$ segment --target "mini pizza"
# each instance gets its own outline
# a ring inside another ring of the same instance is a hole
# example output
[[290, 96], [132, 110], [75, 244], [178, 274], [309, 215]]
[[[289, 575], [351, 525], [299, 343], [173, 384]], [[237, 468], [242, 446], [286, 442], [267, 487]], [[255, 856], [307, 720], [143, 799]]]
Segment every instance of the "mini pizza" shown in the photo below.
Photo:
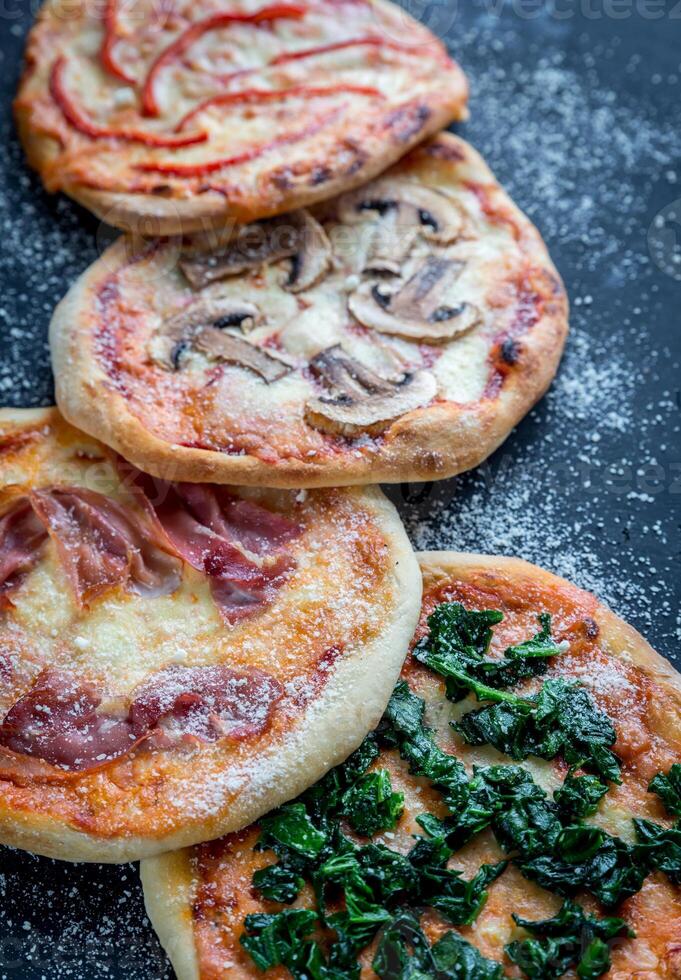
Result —
[[466, 115], [467, 85], [464, 74], [433, 34], [387, 0], [308, 0], [297, 2], [186, 0], [160, 5], [153, 0], [107, 0], [97, 5], [78, 0], [65, 11], [62, 0], [47, 0], [29, 37], [25, 71], [15, 106], [21, 135], [31, 163], [41, 174], [48, 191], [62, 190], [112, 224], [143, 233], [166, 234], [202, 229], [227, 220], [249, 221], [323, 200], [373, 178], [420, 140]]
[[128, 861], [239, 829], [302, 790], [353, 750], [379, 719], [400, 670], [418, 616], [421, 586], [419, 568], [394, 509], [376, 489], [303, 492], [246, 491], [200, 484], [172, 484], [147, 477], [62, 420], [55, 410], [1, 411], [0, 418], [0, 842], [66, 860]]
[[237, 835], [142, 862], [142, 876], [148, 912], [181, 980], [285, 980], [453, 980], [588, 978], [679, 978], [681, 970], [681, 677], [630, 628], [590, 595], [551, 574], [516, 559], [432, 552], [421, 556], [424, 585], [422, 616], [410, 653], [381, 723], [349, 759], [296, 799]]
[[65, 416], [150, 473], [177, 479], [285, 487], [342, 485], [440, 478], [477, 465], [493, 451], [547, 388], [556, 370], [568, 328], [565, 292], [537, 231], [509, 200], [474, 149], [452, 135], [440, 135], [373, 183], [319, 207], [243, 227], [226, 241], [203, 235], [186, 242], [121, 238], [83, 275], [57, 309], [50, 329], [58, 402]]

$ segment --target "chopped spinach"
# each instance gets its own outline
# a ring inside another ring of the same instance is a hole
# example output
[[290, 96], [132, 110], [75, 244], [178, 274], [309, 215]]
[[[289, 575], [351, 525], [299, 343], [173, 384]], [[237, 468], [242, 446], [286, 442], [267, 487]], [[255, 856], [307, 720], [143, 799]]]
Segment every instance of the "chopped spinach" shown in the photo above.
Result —
[[571, 774], [566, 777], [561, 787], [554, 792], [554, 800], [558, 807], [562, 818], [579, 819], [592, 815], [596, 810], [601, 799], [608, 791], [607, 785], [593, 775], [575, 776]]
[[327, 835], [316, 827], [302, 802], [288, 803], [260, 820], [261, 835], [257, 845], [258, 850], [271, 849], [281, 856], [286, 857], [294, 854], [306, 859], [314, 859], [319, 855], [327, 840]]
[[659, 796], [669, 814], [676, 817], [681, 817], [681, 764], [676, 763], [672, 765], [667, 774], [660, 772], [650, 782], [648, 789]]
[[319, 946], [309, 939], [317, 924], [317, 917], [315, 911], [301, 910], [286, 910], [275, 915], [257, 914], [247, 916], [245, 920], [246, 933], [241, 938], [241, 943], [261, 970], [265, 970], [278, 965], [284, 965], [297, 980], [308, 976], [318, 978], [323, 976], [319, 969], [323, 964], [323, 958]]
[[408, 684], [401, 680], [396, 686], [378, 730], [379, 739], [385, 745], [398, 748], [400, 754], [409, 764], [409, 773], [429, 779], [437, 790], [442, 793], [447, 805], [453, 808], [459, 805], [461, 794], [465, 794], [468, 780], [465, 768], [462, 762], [444, 751], [437, 745], [433, 731], [423, 724], [425, 702], [411, 691]]
[[570, 896], [582, 889], [589, 890], [605, 907], [611, 907], [640, 890], [647, 873], [647, 868], [641, 849], [607, 833], [598, 827], [580, 824], [563, 828], [555, 840], [544, 852], [517, 862], [521, 872], [544, 887], [561, 895]]
[[[388, 708], [379, 737], [398, 746], [403, 757], [410, 760], [410, 771], [431, 779], [452, 812], [443, 822], [425, 814], [418, 820], [433, 837], [440, 836], [453, 851], [461, 846], [479, 831], [490, 825], [503, 849], [511, 854], [524, 875], [561, 895], [570, 896], [581, 888], [589, 890], [609, 908], [639, 890], [647, 872], [645, 855], [639, 847], [631, 846], [599, 829], [579, 824], [566, 805], [566, 797], [550, 800], [524, 767], [509, 765], [476, 767], [470, 780], [461, 763], [445, 753], [435, 744], [433, 732], [423, 726], [424, 702], [410, 691], [405, 682], [400, 682]], [[589, 777], [569, 777], [567, 789], [572, 800], [577, 792], [592, 805], [596, 792], [603, 784], [596, 780], [584, 785], [581, 780]], [[458, 765], [449, 765], [448, 758]]]
[[492, 636], [492, 627], [502, 621], [503, 613], [494, 610], [469, 611], [459, 603], [442, 603], [428, 618], [429, 633], [417, 644], [414, 653], [416, 659], [446, 678], [448, 698], [456, 702], [472, 691], [482, 700], [486, 697], [486, 688], [504, 688], [512, 686], [524, 679], [546, 673], [548, 659], [563, 652], [564, 647], [551, 639], [551, 618], [547, 613], [539, 616], [540, 630], [535, 636], [517, 645], [508, 647], [501, 658], [486, 658]]
[[577, 976], [586, 980], [594, 980], [607, 971], [610, 965], [610, 951], [607, 943], [617, 937], [633, 935], [624, 921], [618, 918], [597, 918], [589, 915], [577, 904], [567, 899], [555, 917], [540, 921], [525, 920], [514, 914], [515, 923], [531, 934], [531, 938], [514, 941], [506, 946], [506, 952], [510, 960], [521, 969], [525, 976], [531, 980], [556, 980], [575, 967]]
[[[515, 919], [530, 935], [507, 946], [508, 957], [530, 978], [554, 978], [573, 968], [582, 980], [600, 977], [609, 967], [609, 942], [628, 931], [621, 919], [594, 919], [569, 899], [584, 889], [610, 908], [638, 890], [651, 867], [662, 870], [681, 884], [681, 824], [667, 829], [649, 821], [635, 820], [638, 843], [631, 845], [582, 820], [595, 812], [611, 781], [619, 781], [619, 761], [610, 749], [616, 738], [612, 724], [583, 688], [560, 679], [548, 679], [534, 696], [523, 697], [504, 689], [545, 672], [548, 659], [564, 651], [551, 637], [550, 616], [540, 615], [540, 632], [494, 659], [487, 656], [494, 626], [504, 617], [493, 610], [468, 612], [459, 603], [443, 603], [429, 618], [430, 633], [415, 649], [416, 659], [446, 678], [448, 698], [459, 700], [471, 691], [488, 704], [464, 715], [455, 727], [470, 744], [491, 744], [514, 759], [561, 757], [572, 768], [562, 786], [550, 797], [523, 767], [511, 764], [475, 767], [470, 776], [461, 761], [438, 747], [434, 732], [424, 724], [425, 703], [400, 680], [378, 728], [353, 755], [298, 798], [263, 819], [257, 849], [273, 849], [280, 861], [255, 873], [252, 884], [265, 899], [287, 905], [295, 900], [307, 879], [313, 886], [317, 910], [285, 909], [277, 914], [248, 916], [242, 942], [260, 969], [282, 964], [296, 980], [359, 980], [358, 954], [379, 937], [373, 968], [383, 980], [498, 980], [504, 971], [452, 930], [431, 946], [419, 923], [423, 909], [432, 908], [455, 927], [473, 922], [486, 901], [488, 886], [502, 873], [508, 862], [482, 866], [469, 881], [448, 866], [452, 853], [488, 826], [508, 856], [526, 877], [567, 898], [557, 916], [541, 923]], [[396, 748], [414, 776], [428, 779], [447, 809], [444, 819], [427, 812], [416, 817], [424, 832], [405, 855], [376, 842], [359, 845], [347, 836], [348, 825], [362, 838], [393, 829], [403, 810], [403, 795], [394, 791], [388, 770], [371, 767], [382, 748]], [[681, 816], [681, 766], [673, 766], [650, 783], [672, 815]]]
[[347, 789], [342, 798], [342, 812], [354, 830], [360, 835], [369, 837], [383, 831], [394, 829], [403, 810], [404, 800], [403, 794], [393, 792], [390, 775], [385, 769], [363, 775]]
[[650, 821], [642, 819], [634, 819], [637, 838], [642, 852], [649, 867], [664, 872], [674, 884], [681, 885], [681, 821], [671, 827], [667, 828]]
[[382, 980], [458, 980], [501, 980], [504, 974], [500, 965], [484, 958], [477, 949], [455, 932], [448, 932], [431, 947], [420, 926], [419, 916], [409, 910], [399, 911], [383, 931], [372, 965], [374, 970]]
[[608, 716], [597, 708], [590, 696], [584, 689], [561, 678], [545, 681], [538, 694], [526, 698], [504, 692], [487, 691], [484, 698], [495, 702], [466, 714], [453, 726], [469, 745], [490, 744], [513, 759], [521, 760], [533, 755], [548, 759], [561, 755], [570, 766], [592, 770], [604, 779], [619, 782], [620, 763], [610, 748], [616, 740], [616, 732]]
[[253, 886], [265, 899], [286, 904], [293, 902], [303, 888], [304, 880], [295, 868], [281, 862], [259, 870], [254, 873], [252, 881]]

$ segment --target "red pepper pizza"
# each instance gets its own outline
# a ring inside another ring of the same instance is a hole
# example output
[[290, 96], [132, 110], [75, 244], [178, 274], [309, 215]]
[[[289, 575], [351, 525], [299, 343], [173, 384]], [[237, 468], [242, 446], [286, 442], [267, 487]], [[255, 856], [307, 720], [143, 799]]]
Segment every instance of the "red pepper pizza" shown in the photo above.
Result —
[[24, 146], [50, 191], [63, 190], [111, 224], [145, 233], [169, 234], [205, 228], [228, 219], [247, 221], [313, 203], [365, 182], [404, 154], [412, 145], [466, 114], [467, 84], [462, 71], [428, 30], [385, 0], [312, 0], [268, 3], [261, 0], [170, 2], [107, 0], [99, 5], [80, 0], [66, 9], [60, 0], [47, 0], [29, 37], [25, 71], [15, 106]]

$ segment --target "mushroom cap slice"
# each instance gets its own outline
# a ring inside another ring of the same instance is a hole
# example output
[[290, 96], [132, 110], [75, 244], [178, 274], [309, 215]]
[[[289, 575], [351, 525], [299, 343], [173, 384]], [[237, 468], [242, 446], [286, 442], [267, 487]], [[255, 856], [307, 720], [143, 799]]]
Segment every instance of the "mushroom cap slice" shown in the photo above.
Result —
[[324, 229], [306, 210], [295, 212], [298, 225], [298, 249], [291, 257], [291, 269], [284, 288], [293, 293], [299, 293], [316, 285], [326, 274], [332, 266], [332, 248]]
[[243, 226], [228, 244], [218, 250], [180, 259], [180, 268], [194, 289], [201, 289], [213, 282], [286, 259], [291, 259], [291, 269], [283, 287], [292, 292], [300, 292], [316, 284], [330, 268], [332, 256], [330, 243], [321, 225], [304, 209], [283, 216]]
[[393, 292], [387, 291], [381, 283], [368, 281], [362, 284], [348, 299], [349, 310], [360, 323], [381, 333], [402, 337], [410, 340], [437, 343], [447, 342], [477, 326], [483, 320], [480, 311], [472, 304], [463, 301], [454, 305], [439, 304], [439, 300], [464, 267], [460, 263], [430, 255], [417, 269], [410, 279]]
[[289, 365], [241, 337], [230, 332], [224, 332], [214, 327], [209, 326], [200, 329], [193, 340], [196, 348], [211, 358], [242, 367], [255, 373], [269, 384], [288, 374], [292, 369]]
[[384, 178], [365, 187], [342, 196], [338, 206], [338, 215], [341, 221], [351, 224], [366, 220], [366, 212], [374, 211], [384, 221], [395, 210], [402, 210], [406, 219], [427, 239], [442, 244], [449, 244], [460, 237], [464, 224], [464, 215], [459, 203], [443, 192], [408, 181]]
[[407, 260], [416, 241], [419, 231], [418, 227], [414, 224], [412, 215], [402, 207], [390, 208], [380, 220], [371, 225], [371, 240], [368, 247], [363, 268], [363, 272], [385, 274], [397, 276], [401, 274], [403, 265]]
[[410, 411], [429, 404], [437, 393], [437, 383], [433, 373], [426, 371], [407, 373], [396, 379], [385, 379], [348, 355], [337, 345], [319, 353], [310, 363], [310, 370], [328, 387], [329, 393], [309, 400], [306, 406], [306, 420], [311, 426], [329, 433], [350, 436], [380, 433], [393, 421]]
[[255, 304], [228, 297], [205, 297], [192, 303], [186, 308], [173, 316], [163, 321], [151, 341], [149, 350], [152, 360], [167, 370], [175, 370], [179, 369], [182, 353], [189, 349], [198, 330], [206, 326], [215, 327], [219, 330], [231, 327], [250, 328], [262, 321], [262, 315]]

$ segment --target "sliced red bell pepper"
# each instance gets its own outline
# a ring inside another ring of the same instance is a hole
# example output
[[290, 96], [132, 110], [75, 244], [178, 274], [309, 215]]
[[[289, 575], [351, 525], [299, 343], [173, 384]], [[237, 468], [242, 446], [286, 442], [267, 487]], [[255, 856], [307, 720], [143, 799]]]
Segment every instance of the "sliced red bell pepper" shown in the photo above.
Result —
[[379, 37], [369, 36], [362, 38], [350, 39], [281, 54], [270, 61], [267, 67], [274, 66], [352, 47], [361, 46], [382, 47], [397, 50], [417, 53], [420, 49], [414, 46], [391, 41]]
[[114, 54], [114, 47], [118, 40], [117, 25], [117, 0], [107, 0], [104, 10], [103, 19], [104, 36], [100, 50], [100, 56], [103, 67], [112, 75], [129, 84], [135, 84], [135, 79], [131, 76], [118, 64]]
[[155, 93], [155, 85], [159, 72], [166, 66], [182, 56], [191, 45], [207, 32], [237, 23], [257, 24], [278, 19], [301, 19], [307, 12], [307, 7], [292, 3], [280, 3], [267, 6], [251, 13], [223, 13], [212, 15], [197, 22], [189, 27], [157, 57], [151, 66], [144, 83], [142, 94], [142, 105], [145, 115], [157, 116], [160, 110]]
[[293, 143], [309, 137], [319, 131], [339, 114], [337, 108], [318, 118], [311, 124], [296, 132], [282, 135], [264, 143], [254, 145], [232, 156], [202, 163], [189, 164], [166, 162], [150, 162], [138, 164], [135, 169], [143, 172], [190, 178], [195, 177], [202, 177], [226, 168], [250, 161], [279, 146]]
[[252, 89], [220, 94], [210, 98], [201, 103], [184, 116], [175, 129], [180, 132], [193, 118], [212, 106], [224, 106], [246, 104], [268, 103], [274, 101], [282, 101], [291, 97], [298, 98], [316, 98], [348, 93], [378, 98], [384, 97], [380, 90], [373, 87], [348, 84], [338, 84], [323, 87], [300, 85], [280, 90]]
[[50, 93], [67, 121], [76, 130], [94, 139], [116, 139], [128, 142], [135, 142], [150, 146], [168, 148], [179, 148], [207, 141], [208, 135], [204, 132], [189, 133], [184, 135], [147, 132], [140, 130], [115, 130], [97, 123], [92, 120], [77, 106], [65, 87], [64, 78], [67, 66], [67, 59], [63, 55], [54, 62], [50, 77]]

